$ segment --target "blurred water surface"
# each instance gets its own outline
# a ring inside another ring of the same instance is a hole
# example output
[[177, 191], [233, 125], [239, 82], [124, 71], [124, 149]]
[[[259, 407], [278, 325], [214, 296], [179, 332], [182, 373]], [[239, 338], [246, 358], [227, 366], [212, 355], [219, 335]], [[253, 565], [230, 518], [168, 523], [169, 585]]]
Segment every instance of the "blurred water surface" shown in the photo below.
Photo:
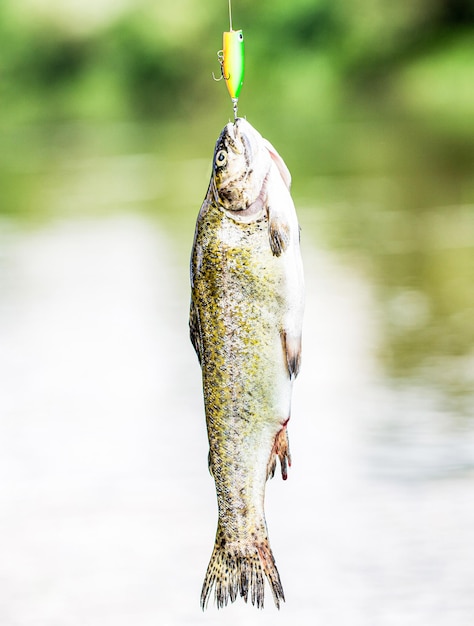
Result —
[[294, 175], [293, 191], [300, 217], [307, 286], [303, 371], [296, 382], [290, 434], [294, 463], [287, 483], [274, 479], [267, 489], [267, 514], [270, 536], [288, 600], [278, 614], [268, 599], [264, 613], [238, 603], [221, 612], [199, 610], [199, 591], [212, 547], [216, 520], [215, 491], [207, 470], [207, 447], [198, 364], [188, 339], [188, 260], [197, 212], [207, 187], [213, 146], [220, 129], [208, 119], [190, 121], [187, 125], [83, 124], [36, 125], [2, 131], [0, 179], [2, 183], [0, 230], [0, 546], [0, 621], [4, 626], [138, 624], [264, 624], [275, 623], [378, 626], [399, 625], [468, 626], [474, 621], [474, 407], [473, 184], [465, 156], [472, 155], [463, 137], [447, 139], [414, 129], [403, 120], [363, 120], [304, 128], [295, 122], [278, 134], [267, 134], [263, 118], [257, 126], [280, 150]]

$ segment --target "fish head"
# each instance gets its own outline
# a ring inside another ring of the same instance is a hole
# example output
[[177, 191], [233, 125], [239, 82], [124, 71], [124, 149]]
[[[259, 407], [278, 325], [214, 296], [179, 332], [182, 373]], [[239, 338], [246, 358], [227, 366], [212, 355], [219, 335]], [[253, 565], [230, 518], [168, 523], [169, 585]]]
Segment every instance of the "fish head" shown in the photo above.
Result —
[[264, 182], [271, 166], [271, 158], [264, 139], [244, 118], [237, 118], [233, 123], [229, 122], [222, 131], [216, 143], [214, 155], [212, 180], [214, 191], [214, 196], [219, 205], [225, 209], [234, 212], [245, 211], [258, 199], [264, 186]]

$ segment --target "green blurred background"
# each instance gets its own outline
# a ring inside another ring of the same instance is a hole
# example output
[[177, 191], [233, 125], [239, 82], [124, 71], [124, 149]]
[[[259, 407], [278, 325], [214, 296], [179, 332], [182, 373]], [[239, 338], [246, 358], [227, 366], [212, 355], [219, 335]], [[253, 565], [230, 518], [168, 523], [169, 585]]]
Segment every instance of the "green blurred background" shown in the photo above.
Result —
[[[377, 351], [385, 372], [394, 381], [414, 381], [443, 391], [443, 399], [458, 414], [471, 414], [474, 383], [474, 72], [473, 3], [469, 0], [275, 0], [267, 1], [233, 0], [233, 25], [244, 30], [246, 45], [246, 75], [238, 111], [276, 145], [293, 174], [293, 191], [306, 241], [334, 251], [368, 278], [378, 299], [381, 336]], [[233, 112], [224, 84], [213, 82], [212, 72], [219, 73], [217, 57], [223, 30], [228, 30], [227, 0], [176, 0], [167, 3], [147, 0], [76, 2], [72, 0], [3, 0], [0, 7], [0, 219], [27, 229], [55, 218], [134, 210], [157, 220], [187, 258], [196, 214], [207, 187], [212, 151], [216, 137]]]

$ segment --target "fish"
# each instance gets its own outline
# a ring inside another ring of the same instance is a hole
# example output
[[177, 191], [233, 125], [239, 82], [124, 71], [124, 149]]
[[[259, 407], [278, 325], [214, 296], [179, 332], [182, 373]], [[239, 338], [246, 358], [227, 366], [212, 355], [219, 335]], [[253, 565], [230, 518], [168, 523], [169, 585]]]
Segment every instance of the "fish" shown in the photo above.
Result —
[[264, 608], [265, 578], [269, 584], [276, 607], [286, 598], [269, 541], [264, 511], [265, 488], [268, 478], [273, 477], [279, 459], [282, 477], [285, 481], [291, 461], [287, 428], [290, 417], [292, 385], [300, 369], [302, 324], [304, 306], [304, 281], [300, 245], [300, 228], [290, 191], [291, 175], [284, 161], [272, 145], [245, 118], [238, 118], [224, 127], [215, 145], [210, 183], [197, 218], [191, 257], [191, 298], [189, 322], [190, 337], [200, 363], [209, 448], [208, 465], [215, 482], [218, 508], [218, 521], [215, 542], [201, 592], [201, 606], [204, 611], [214, 588], [215, 605], [221, 608], [241, 597], [259, 608]]

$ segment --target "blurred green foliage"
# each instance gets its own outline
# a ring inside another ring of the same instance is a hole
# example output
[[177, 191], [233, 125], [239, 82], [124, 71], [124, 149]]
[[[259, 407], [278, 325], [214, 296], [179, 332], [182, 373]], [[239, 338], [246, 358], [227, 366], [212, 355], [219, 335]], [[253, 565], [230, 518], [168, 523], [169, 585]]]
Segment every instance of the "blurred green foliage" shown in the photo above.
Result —
[[[383, 334], [379, 354], [392, 376], [420, 375], [455, 392], [473, 389], [474, 305], [472, 283], [474, 275], [474, 56], [474, 2], [467, 0], [233, 0], [233, 26], [244, 30], [246, 45], [246, 75], [238, 110], [278, 147], [293, 173], [293, 190], [305, 233], [344, 253], [369, 276], [381, 303]], [[222, 45], [222, 31], [229, 29], [227, 0], [175, 0], [164, 3], [148, 0], [77, 3], [70, 0], [4, 0], [0, 7], [0, 214], [28, 218], [66, 210], [97, 211], [109, 206], [132, 206], [154, 213], [187, 250], [192, 222], [207, 185], [210, 156], [219, 130], [232, 113], [225, 85], [212, 81], [212, 72], [220, 72], [216, 53]], [[157, 159], [133, 157], [124, 170], [121, 155], [157, 155]]]
[[[0, 7], [1, 75], [0, 91], [3, 115], [48, 117], [52, 119], [82, 116], [120, 116], [126, 113], [141, 118], [180, 115], [211, 105], [216, 93], [209, 81], [211, 69], [216, 70], [216, 52], [221, 44], [221, 32], [228, 29], [227, 0], [179, 0], [159, 6], [149, 0], [123, 4], [122, 10], [106, 12], [99, 22], [88, 23], [86, 7], [81, 14], [76, 4], [65, 1], [59, 18], [56, 2], [50, 4], [5, 0]], [[312, 107], [318, 108], [319, 67], [334, 81], [331, 99], [353, 93], [363, 96], [376, 91], [389, 93], [405, 70], [418, 63], [418, 79], [423, 81], [423, 59], [438, 61], [433, 71], [426, 70], [436, 93], [453, 70], [467, 83], [472, 60], [457, 53], [460, 44], [468, 52], [474, 16], [473, 3], [469, 0], [400, 0], [391, 3], [384, 0], [276, 0], [256, 3], [252, 0], [234, 1], [234, 27], [243, 27], [247, 44], [247, 75], [254, 99], [276, 107], [281, 94], [291, 92], [309, 99]], [[472, 88], [453, 98], [452, 106], [472, 107]], [[401, 94], [411, 105], [410, 94]]]

